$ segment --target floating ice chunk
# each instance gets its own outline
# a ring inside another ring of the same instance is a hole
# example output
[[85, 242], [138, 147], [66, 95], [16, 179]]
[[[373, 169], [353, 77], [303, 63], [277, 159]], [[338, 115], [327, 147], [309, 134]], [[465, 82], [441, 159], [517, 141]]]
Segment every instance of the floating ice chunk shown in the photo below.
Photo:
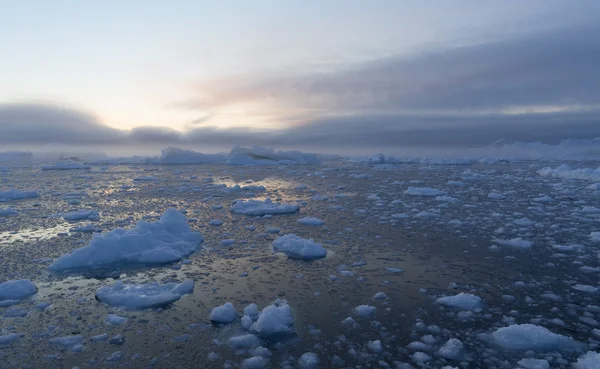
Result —
[[10, 280], [0, 284], [0, 301], [11, 300], [21, 300], [33, 295], [37, 293], [38, 290], [36, 285], [29, 280]]
[[249, 200], [245, 201], [239, 200], [230, 208], [230, 211], [237, 214], [254, 215], [252, 216], [269, 215], [291, 213], [295, 213], [300, 209], [300, 205], [296, 204], [277, 204], [272, 202], [272, 200], [267, 198], [265, 201], [255, 200]]
[[193, 293], [194, 281], [189, 279], [181, 283], [169, 283], [161, 285], [157, 282], [142, 284], [125, 284], [121, 281], [117, 281], [113, 286], [103, 286], [96, 291], [96, 298], [101, 301], [110, 305], [128, 309], [143, 309], [161, 307], [166, 306], [178, 300], [185, 294]]
[[374, 353], [379, 353], [383, 352], [383, 347], [380, 340], [376, 340], [374, 341], [370, 341], [367, 343], [367, 347], [369, 350], [370, 351]]
[[268, 337], [270, 336], [296, 334], [293, 326], [294, 322], [293, 318], [291, 314], [291, 309], [285, 300], [280, 300], [278, 299], [270, 305], [264, 308], [255, 323], [250, 328], [251, 331], [262, 337]]
[[394, 273], [395, 274], [402, 273], [404, 272], [403, 269], [399, 268], [391, 267], [386, 267], [388, 268], [384, 268], [390, 273]]
[[437, 352], [438, 356], [453, 360], [458, 360], [456, 361], [462, 360], [464, 352], [464, 345], [461, 340], [454, 338], [450, 338]]
[[93, 336], [89, 339], [94, 342], [106, 341], [109, 337], [110, 336], [106, 333], [102, 334], [94, 336]]
[[368, 317], [373, 316], [376, 312], [376, 307], [367, 305], [358, 305], [354, 310], [355, 314], [362, 317]]
[[536, 222], [531, 220], [527, 218], [523, 218], [515, 220], [513, 222], [515, 225], [522, 226], [526, 227], [534, 225]]
[[69, 254], [62, 255], [49, 266], [49, 270], [56, 271], [96, 268], [104, 268], [116, 265], [133, 264], [151, 265], [158, 264], [163, 264], [179, 260], [195, 252], [198, 245], [204, 241], [200, 233], [191, 231], [184, 215], [174, 209], [169, 209], [161, 217], [159, 221], [152, 223], [141, 221], [132, 229], [125, 229], [119, 228], [102, 235], [95, 235], [87, 246], [76, 250]]
[[425, 187], [409, 187], [404, 193], [408, 195], [415, 196], [421, 196], [430, 197], [439, 196], [444, 194], [444, 192], [433, 188]]
[[79, 210], [79, 211], [68, 213], [63, 215], [63, 219], [69, 221], [74, 221], [85, 220], [96, 221], [100, 219], [100, 217], [97, 211], [91, 210]]
[[256, 335], [252, 334], [247, 334], [243, 335], [230, 337], [228, 341], [230, 346], [236, 349], [248, 348], [255, 347], [260, 345], [260, 340]]
[[22, 333], [11, 333], [4, 335], [0, 335], [0, 346], [4, 346], [9, 345], [13, 342], [20, 339], [23, 335]]
[[595, 183], [586, 187], [588, 189], [597, 191], [600, 190], [600, 182], [596, 182], [598, 183]]
[[7, 191], [0, 191], [0, 201], [21, 200], [23, 199], [36, 198], [40, 196], [38, 192], [34, 191], [21, 191], [13, 189], [11, 189]]
[[294, 234], [290, 234], [279, 237], [272, 243], [273, 251], [278, 252], [282, 252], [292, 259], [312, 260], [326, 257], [328, 251], [321, 245], [316, 243], [311, 239], [304, 239]]
[[587, 353], [583, 355], [578, 358], [576, 363], [573, 363], [573, 369], [598, 369], [600, 366], [600, 353], [592, 351], [588, 351]]
[[69, 348], [75, 345], [80, 344], [81, 344], [83, 340], [83, 336], [81, 335], [72, 335], [70, 336], [56, 337], [49, 340], [48, 343], [53, 344]]
[[234, 306], [231, 302], [228, 302], [223, 305], [213, 308], [210, 315], [210, 320], [217, 323], [221, 323], [225, 324], [233, 322], [237, 317], [237, 312]]
[[544, 327], [532, 324], [520, 324], [501, 328], [498, 329], [491, 334], [491, 342], [505, 349], [542, 351], [565, 350], [582, 346], [570, 337], [554, 333]]
[[127, 322], [127, 318], [123, 317], [113, 314], [108, 314], [107, 318], [105, 319], [105, 323], [111, 325], [121, 325]]
[[308, 353], [304, 353], [298, 360], [298, 364], [301, 369], [315, 369], [318, 367], [319, 361], [317, 354], [309, 352]]
[[431, 360], [431, 356], [430, 356], [423, 352], [416, 352], [414, 353], [413, 353], [411, 357], [412, 357], [413, 361], [419, 364], [421, 364]]
[[373, 296], [373, 300], [384, 300], [388, 297], [385, 293], [381, 292], [378, 292]]
[[9, 318], [23, 317], [27, 316], [29, 312], [27, 309], [23, 308], [13, 308], [6, 310], [4, 314], [4, 317]]
[[495, 239], [495, 243], [496, 242], [502, 245], [507, 246], [525, 249], [527, 249], [531, 247], [533, 243], [531, 241], [523, 240], [522, 238], [518, 237], [519, 238], [507, 239]]
[[304, 225], [309, 225], [318, 226], [323, 225], [326, 223], [324, 221], [318, 218], [310, 217], [303, 217], [305, 218], [298, 219], [298, 221], [297, 222]]
[[544, 359], [526, 358], [519, 360], [518, 363], [522, 368], [527, 369], [550, 369], [550, 365], [548, 361]]
[[269, 362], [269, 360], [261, 356], [256, 356], [242, 360], [242, 369], [261, 369], [266, 368]]
[[252, 303], [250, 304], [244, 308], [244, 314], [253, 317], [258, 316], [259, 312], [258, 311], [257, 305], [254, 303]]
[[599, 288], [594, 286], [589, 285], [577, 284], [572, 287], [574, 289], [582, 292], [595, 293], [599, 291]]
[[241, 324], [244, 329], [249, 329], [253, 323], [252, 317], [248, 315], [244, 315], [241, 319]]
[[60, 162], [62, 163], [58, 163], [51, 165], [43, 166], [42, 165], [41, 170], [45, 171], [54, 170], [88, 170], [92, 168], [88, 165], [82, 164], [83, 163], [71, 162]]
[[481, 310], [484, 306], [483, 302], [481, 298], [475, 295], [468, 293], [459, 293], [459, 294], [452, 296], [441, 297], [436, 300], [436, 303], [454, 308], [461, 310], [476, 311]]
[[0, 217], [4, 217], [13, 216], [19, 215], [19, 213], [15, 210], [9, 207], [8, 208], [2, 209], [0, 209]]

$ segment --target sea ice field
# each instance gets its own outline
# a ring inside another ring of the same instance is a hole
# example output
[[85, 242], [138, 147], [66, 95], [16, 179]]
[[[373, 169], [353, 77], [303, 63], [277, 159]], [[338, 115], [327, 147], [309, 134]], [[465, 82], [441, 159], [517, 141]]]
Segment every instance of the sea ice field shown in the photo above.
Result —
[[598, 161], [517, 160], [487, 161], [443, 160], [401, 161], [379, 156], [362, 160], [289, 156], [272, 160], [239, 154], [226, 164], [208, 157], [203, 164], [154, 163], [96, 162], [43, 163], [28, 165], [3, 164], [0, 174], [0, 368], [395, 368], [600, 369], [600, 170]]

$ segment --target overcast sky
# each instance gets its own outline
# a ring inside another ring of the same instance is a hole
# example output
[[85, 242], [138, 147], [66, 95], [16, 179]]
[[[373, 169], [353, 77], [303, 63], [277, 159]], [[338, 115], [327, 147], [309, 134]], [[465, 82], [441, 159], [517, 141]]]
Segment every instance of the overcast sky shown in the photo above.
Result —
[[172, 145], [198, 148], [259, 144], [273, 147], [347, 150], [354, 147], [372, 150], [411, 145], [457, 146], [486, 144], [503, 137], [511, 140], [555, 142], [563, 138], [592, 138], [600, 135], [600, 1], [590, 0], [569, 2], [556, 0], [504, 1], [368, 1], [355, 0], [305, 1], [60, 1], [0, 1], [0, 147], [42, 147], [47, 144], [121, 146], [131, 150]]

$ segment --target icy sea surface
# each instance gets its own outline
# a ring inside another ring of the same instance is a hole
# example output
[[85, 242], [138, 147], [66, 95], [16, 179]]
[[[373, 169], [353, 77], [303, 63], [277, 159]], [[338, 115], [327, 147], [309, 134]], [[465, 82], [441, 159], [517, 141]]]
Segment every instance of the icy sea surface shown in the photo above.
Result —
[[85, 166], [62, 171], [7, 167], [0, 174], [0, 284], [0, 310], [0, 368], [273, 368], [600, 368], [600, 193], [599, 176], [575, 168], [598, 168], [598, 162], [577, 163], [557, 170], [562, 163], [533, 162], [454, 165], [395, 164], [374, 165], [333, 161], [317, 165], [256, 166], [194, 165]]

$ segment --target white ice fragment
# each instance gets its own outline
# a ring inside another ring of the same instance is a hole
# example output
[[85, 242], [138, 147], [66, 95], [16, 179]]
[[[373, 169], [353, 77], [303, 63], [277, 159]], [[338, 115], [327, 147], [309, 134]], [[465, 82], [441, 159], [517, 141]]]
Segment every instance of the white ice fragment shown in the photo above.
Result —
[[36, 285], [29, 280], [10, 280], [0, 284], [0, 301], [9, 300], [21, 300], [33, 295], [37, 293], [38, 290]]
[[325, 223], [324, 221], [318, 218], [310, 217], [303, 217], [305, 218], [298, 219], [298, 221], [297, 222], [304, 225], [308, 225], [317, 226], [324, 225]]
[[438, 356], [453, 360], [458, 360], [456, 361], [462, 360], [464, 351], [464, 345], [461, 340], [454, 338], [450, 338], [437, 352]]
[[550, 365], [548, 361], [544, 359], [526, 358], [519, 360], [518, 363], [522, 368], [527, 369], [550, 369]]
[[121, 281], [117, 281], [113, 286], [103, 286], [96, 291], [96, 298], [101, 301], [110, 305], [127, 309], [143, 309], [161, 307], [166, 306], [178, 300], [185, 294], [189, 294], [193, 292], [194, 284], [193, 280], [187, 280], [181, 283], [168, 283], [161, 285], [156, 282], [141, 284], [125, 284]]
[[20, 191], [15, 189], [11, 189], [7, 191], [0, 191], [0, 201], [21, 200], [23, 199], [36, 198], [40, 196], [38, 192], [34, 191]]
[[228, 341], [230, 346], [236, 349], [249, 348], [257, 346], [260, 344], [260, 340], [256, 335], [252, 334], [247, 334], [243, 335], [230, 337]]
[[127, 318], [123, 317], [113, 314], [108, 314], [107, 318], [105, 319], [105, 323], [111, 325], [120, 325], [124, 324], [127, 320]]
[[525, 249], [527, 249], [531, 247], [533, 243], [532, 242], [527, 240], [523, 240], [522, 238], [515, 238], [511, 239], [495, 239], [495, 243], [496, 242], [502, 245], [507, 246]]
[[265, 201], [255, 200], [249, 200], [245, 201], [239, 200], [230, 208], [230, 211], [237, 214], [242, 214], [254, 216], [269, 215], [289, 213], [295, 213], [300, 209], [300, 205], [296, 204], [281, 204], [273, 203], [271, 199], [267, 198]]
[[100, 217], [97, 211], [93, 210], [79, 210], [77, 211], [68, 213], [63, 215], [63, 219], [69, 221], [74, 221], [85, 220], [96, 221], [100, 219]]
[[58, 345], [69, 348], [75, 345], [80, 344], [83, 340], [83, 336], [81, 335], [72, 335], [70, 336], [56, 337], [49, 340], [48, 343]]
[[234, 306], [231, 302], [228, 302], [223, 305], [215, 307], [211, 312], [210, 316], [210, 320], [214, 322], [219, 323], [225, 324], [233, 322], [237, 317], [237, 312]]
[[142, 220], [132, 229], [125, 229], [119, 228], [102, 235], [95, 235], [87, 246], [77, 249], [71, 253], [63, 255], [57, 259], [49, 266], [50, 270], [57, 272], [68, 270], [102, 268], [127, 264], [141, 264], [146, 265], [163, 264], [179, 260], [195, 252], [198, 245], [204, 240], [200, 233], [191, 231], [184, 215], [175, 209], [169, 209], [161, 217], [159, 221], [151, 223]]
[[309, 352], [308, 353], [304, 353], [298, 360], [298, 364], [301, 369], [315, 369], [318, 367], [319, 361], [317, 354]]
[[359, 316], [364, 317], [368, 317], [373, 316], [376, 312], [376, 307], [367, 305], [358, 305], [354, 310], [355, 314]]
[[452, 296], [441, 297], [436, 300], [436, 303], [458, 309], [460, 310], [477, 311], [482, 309], [484, 305], [482, 299], [475, 295], [468, 293], [459, 293], [459, 294]]
[[294, 320], [291, 313], [291, 309], [285, 300], [280, 300], [278, 299], [270, 305], [264, 308], [260, 314], [258, 319], [250, 328], [251, 331], [262, 337], [266, 337], [278, 335], [296, 334], [293, 326]]
[[505, 349], [522, 350], [549, 351], [576, 348], [581, 345], [570, 337], [554, 333], [544, 327], [532, 324], [519, 324], [517, 325], [512, 325], [498, 329], [491, 334], [491, 342]]
[[408, 195], [415, 196], [419, 196], [430, 197], [439, 196], [444, 194], [444, 192], [433, 188], [425, 187], [408, 187], [408, 188], [404, 193]]
[[596, 369], [600, 368], [600, 353], [592, 351], [588, 351], [587, 353], [581, 356], [577, 360], [577, 362], [573, 364], [573, 369]]
[[272, 245], [274, 252], [281, 252], [287, 255], [289, 258], [294, 259], [310, 260], [324, 258], [327, 254], [327, 250], [321, 245], [316, 243], [311, 239], [304, 239], [294, 234], [287, 234], [276, 239]]

